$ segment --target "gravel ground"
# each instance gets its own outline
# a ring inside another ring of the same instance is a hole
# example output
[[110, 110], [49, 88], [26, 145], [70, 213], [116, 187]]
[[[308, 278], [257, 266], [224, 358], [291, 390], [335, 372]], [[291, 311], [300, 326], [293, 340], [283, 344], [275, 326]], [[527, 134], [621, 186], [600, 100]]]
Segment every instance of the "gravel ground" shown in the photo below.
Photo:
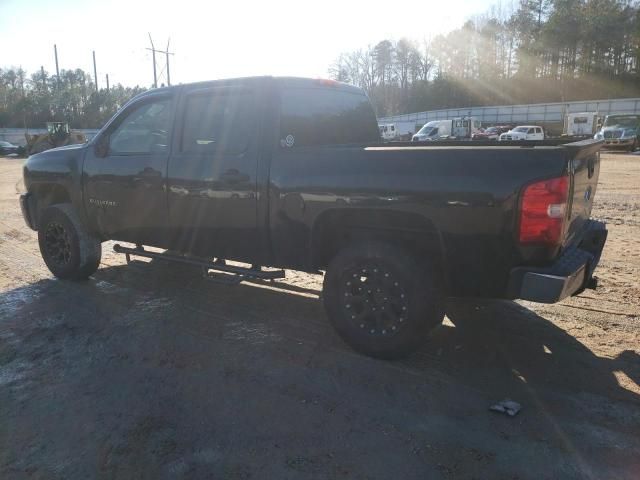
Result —
[[[553, 305], [500, 301], [471, 303], [451, 302], [447, 319], [421, 351], [403, 362], [384, 362], [357, 355], [341, 342], [326, 320], [318, 298], [321, 278], [289, 271], [286, 280], [267, 284], [243, 284], [233, 287], [207, 282], [188, 269], [155, 262], [127, 267], [106, 243], [101, 269], [86, 283], [69, 283], [53, 279], [39, 256], [35, 233], [24, 227], [16, 196], [21, 187], [21, 161], [0, 158], [0, 478], [124, 478], [296, 479], [300, 478], [399, 479], [640, 479], [640, 155], [604, 154], [594, 215], [609, 222], [609, 239], [599, 270], [600, 288]], [[513, 418], [487, 411], [489, 406], [507, 396], [524, 405], [520, 414]]]

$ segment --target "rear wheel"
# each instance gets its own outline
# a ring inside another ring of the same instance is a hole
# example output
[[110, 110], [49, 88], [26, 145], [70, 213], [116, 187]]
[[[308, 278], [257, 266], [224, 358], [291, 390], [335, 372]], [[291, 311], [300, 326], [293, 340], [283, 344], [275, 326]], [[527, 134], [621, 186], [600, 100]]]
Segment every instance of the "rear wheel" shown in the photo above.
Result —
[[407, 252], [392, 245], [376, 242], [369, 242], [345, 248], [332, 260], [325, 275], [323, 295], [325, 308], [331, 322], [343, 339], [354, 349], [370, 356], [388, 359], [400, 358], [413, 352], [425, 342], [429, 332], [443, 321], [444, 313], [444, 301], [439, 279], [434, 268], [426, 263], [419, 262]]
[[97, 270], [101, 257], [101, 244], [100, 240], [90, 235], [80, 221], [72, 206], [68, 204], [58, 204], [46, 208], [40, 218], [38, 228], [38, 238], [41, 254], [49, 270], [58, 278], [77, 280], [86, 279]]

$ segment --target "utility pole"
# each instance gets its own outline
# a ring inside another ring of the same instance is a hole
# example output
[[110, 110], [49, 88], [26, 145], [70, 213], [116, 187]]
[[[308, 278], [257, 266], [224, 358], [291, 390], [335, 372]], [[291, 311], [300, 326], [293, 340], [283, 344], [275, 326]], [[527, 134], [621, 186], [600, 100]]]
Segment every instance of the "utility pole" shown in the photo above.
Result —
[[97, 72], [96, 63], [95, 50], [91, 53], [93, 53], [93, 62], [94, 74], [95, 86], [96, 92], [98, 91], [98, 87]]
[[24, 70], [23, 70], [21, 65], [20, 64], [19, 72], [19, 76], [20, 82], [22, 99], [25, 95], [24, 90]]
[[45, 74], [43, 66], [41, 66], [41, 74], [43, 86], [43, 87], [46, 91], [46, 81]]
[[109, 83], [109, 76], [107, 72], [106, 77], [106, 87], [108, 93], [110, 88]]
[[156, 53], [165, 54], [166, 61], [167, 83], [169, 87], [171, 85], [170, 76], [169, 55], [173, 55], [175, 53], [169, 52], [169, 46], [170, 38], [168, 41], [167, 46], [165, 51], [155, 49], [150, 33], [149, 32], [149, 37], [151, 45], [151, 48], [146, 48], [152, 52], [153, 69], [154, 77], [154, 88], [157, 88], [157, 81], [156, 58]]
[[149, 31], [149, 38], [151, 45], [151, 49], [147, 48], [147, 50], [151, 50], [152, 52], [153, 70], [154, 82], [153, 84], [154, 88], [157, 88], [157, 81], [156, 62], [155, 53], [156, 53], [151, 36]]
[[58, 45], [54, 44], [55, 66], [56, 64], [56, 81], [59, 87], [59, 68], [58, 59], [57, 46]]
[[170, 51], [169, 53], [169, 48], [170, 38], [169, 38], [167, 43], [166, 52], [165, 50], [166, 60], [167, 84], [169, 85], [167, 86], [171, 86], [170, 76], [169, 59]]

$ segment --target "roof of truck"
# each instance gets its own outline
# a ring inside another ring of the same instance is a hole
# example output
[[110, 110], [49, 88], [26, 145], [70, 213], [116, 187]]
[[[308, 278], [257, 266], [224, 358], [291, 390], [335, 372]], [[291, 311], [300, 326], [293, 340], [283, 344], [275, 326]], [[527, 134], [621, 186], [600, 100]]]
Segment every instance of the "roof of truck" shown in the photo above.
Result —
[[250, 84], [256, 82], [271, 80], [285, 87], [307, 87], [332, 88], [349, 91], [356, 93], [363, 93], [362, 89], [356, 86], [330, 79], [310, 78], [286, 76], [277, 77], [269, 76], [254, 76], [250, 77], [243, 77], [222, 79], [194, 82], [165, 87], [152, 88], [140, 94], [142, 96], [154, 93], [170, 92], [188, 86], [201, 86], [203, 87], [221, 85]]

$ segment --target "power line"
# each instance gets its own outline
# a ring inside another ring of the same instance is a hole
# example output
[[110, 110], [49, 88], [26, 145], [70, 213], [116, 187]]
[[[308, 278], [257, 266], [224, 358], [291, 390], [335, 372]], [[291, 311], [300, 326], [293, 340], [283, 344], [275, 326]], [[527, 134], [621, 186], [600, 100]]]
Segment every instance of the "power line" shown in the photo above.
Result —
[[168, 40], [166, 50], [155, 49], [150, 32], [149, 34], [149, 39], [151, 44], [151, 48], [146, 48], [146, 50], [150, 50], [152, 53], [153, 70], [154, 82], [154, 88], [157, 88], [157, 79], [158, 79], [156, 63], [156, 53], [160, 53], [165, 54], [165, 69], [161, 72], [161, 76], [166, 68], [166, 73], [167, 83], [169, 87], [171, 84], [170, 78], [169, 59], [169, 55], [174, 55], [174, 53], [169, 51], [170, 37]]

